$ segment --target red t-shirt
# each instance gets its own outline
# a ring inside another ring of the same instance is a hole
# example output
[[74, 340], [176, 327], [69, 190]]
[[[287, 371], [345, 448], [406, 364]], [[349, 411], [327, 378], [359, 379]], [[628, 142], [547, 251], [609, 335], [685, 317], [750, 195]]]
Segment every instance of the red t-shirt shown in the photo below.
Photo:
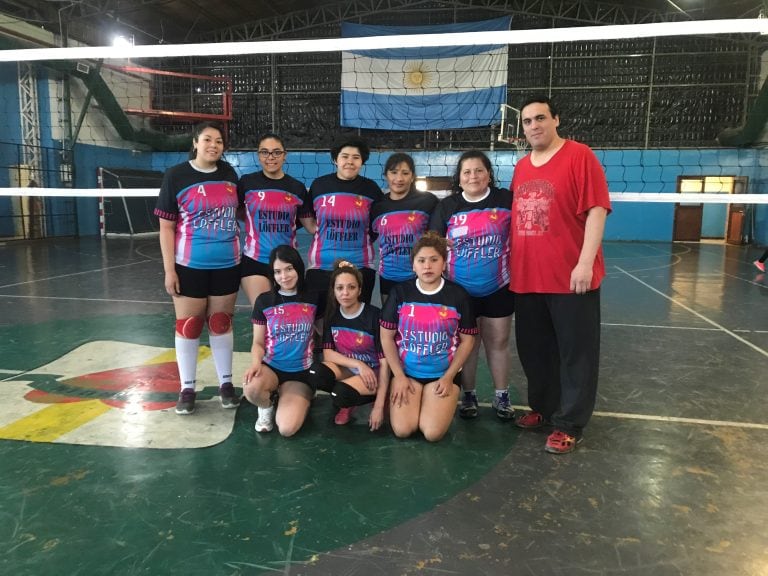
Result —
[[[570, 275], [577, 263], [583, 243], [587, 211], [596, 206], [611, 209], [607, 183], [603, 169], [590, 147], [568, 139], [564, 144], [547, 163], [538, 167], [532, 166], [529, 155], [521, 159], [515, 167], [512, 183], [513, 199], [510, 244], [511, 279], [510, 290], [519, 293], [570, 293]], [[591, 289], [596, 289], [605, 275], [603, 255], [600, 247], [594, 262]]]

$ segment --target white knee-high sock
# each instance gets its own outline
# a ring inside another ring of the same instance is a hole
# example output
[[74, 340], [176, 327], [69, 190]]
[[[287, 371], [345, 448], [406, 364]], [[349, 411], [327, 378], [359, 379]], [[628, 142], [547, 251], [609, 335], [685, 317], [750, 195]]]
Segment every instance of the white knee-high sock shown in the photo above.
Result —
[[225, 383], [232, 383], [233, 345], [233, 331], [227, 333], [223, 334], [209, 334], [209, 342], [215, 365], [220, 386]]
[[177, 363], [180, 377], [181, 387], [195, 390], [197, 361], [199, 346], [199, 338], [193, 339], [184, 338], [180, 336], [176, 335], [175, 340], [175, 347]]

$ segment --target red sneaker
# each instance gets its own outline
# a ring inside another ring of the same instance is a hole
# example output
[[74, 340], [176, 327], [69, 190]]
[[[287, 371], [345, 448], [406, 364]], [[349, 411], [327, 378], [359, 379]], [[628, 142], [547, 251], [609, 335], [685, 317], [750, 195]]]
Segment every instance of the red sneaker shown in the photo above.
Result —
[[573, 451], [576, 447], [582, 441], [582, 437], [577, 438], [559, 430], [555, 430], [547, 439], [545, 447], [545, 451], [555, 454], [565, 454]]
[[354, 411], [354, 407], [347, 407], [345, 408], [340, 408], [335, 416], [334, 421], [336, 425], [345, 425], [349, 423], [351, 419], [352, 415]]
[[520, 428], [527, 429], [535, 429], [539, 428], [543, 426], [545, 422], [543, 415], [537, 412], [532, 411], [526, 413], [515, 421], [515, 425]]
[[755, 260], [753, 263], [756, 268], [762, 272], [765, 272], [765, 263], [758, 260]]

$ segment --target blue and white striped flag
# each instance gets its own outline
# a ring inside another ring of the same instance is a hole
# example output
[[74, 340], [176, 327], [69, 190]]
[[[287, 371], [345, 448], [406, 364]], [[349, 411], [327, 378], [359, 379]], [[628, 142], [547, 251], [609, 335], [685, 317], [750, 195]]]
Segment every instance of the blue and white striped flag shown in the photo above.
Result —
[[[500, 122], [500, 105], [506, 103], [508, 45], [463, 46], [406, 48], [342, 52], [341, 125], [349, 127], [398, 130], [448, 129], [490, 125]], [[469, 23], [429, 26], [379, 26], [342, 23], [342, 37], [349, 37], [470, 32], [509, 29], [511, 17], [504, 17], [491, 20]]]

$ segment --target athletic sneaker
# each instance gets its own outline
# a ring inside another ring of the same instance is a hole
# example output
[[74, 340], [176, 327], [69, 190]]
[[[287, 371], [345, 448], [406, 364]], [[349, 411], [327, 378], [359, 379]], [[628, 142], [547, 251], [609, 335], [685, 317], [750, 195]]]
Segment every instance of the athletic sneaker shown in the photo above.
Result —
[[504, 392], [501, 396], [496, 395], [492, 402], [492, 406], [496, 412], [497, 417], [503, 420], [509, 420], [513, 419], [515, 414], [514, 410], [510, 404], [508, 392]]
[[240, 399], [236, 392], [232, 383], [227, 382], [220, 386], [220, 398], [221, 404], [224, 409], [233, 409], [237, 408], [240, 402]]
[[185, 388], [181, 390], [176, 406], [175, 412], [180, 415], [191, 415], [195, 410], [195, 406], [196, 392], [190, 388]]
[[349, 423], [352, 417], [355, 407], [347, 407], [345, 408], [340, 408], [335, 416], [334, 421], [336, 425], [345, 425]]
[[539, 412], [531, 411], [518, 418], [515, 422], [515, 425], [520, 428], [527, 429], [536, 429], [542, 427], [545, 423], [544, 417]]
[[554, 454], [563, 454], [572, 452], [578, 444], [582, 442], [582, 437], [577, 438], [566, 433], [560, 430], [556, 430], [548, 436], [545, 446], [545, 451]]
[[761, 260], [755, 260], [753, 263], [755, 267], [757, 267], [761, 272], [765, 272], [765, 263], [760, 261]]
[[459, 407], [459, 415], [461, 418], [470, 419], [478, 416], [478, 403], [476, 395], [474, 391], [465, 391], [463, 395], [461, 403]]
[[274, 417], [275, 407], [273, 405], [267, 408], [258, 407], [258, 418], [255, 425], [255, 431], [261, 433], [272, 432], [274, 425]]

